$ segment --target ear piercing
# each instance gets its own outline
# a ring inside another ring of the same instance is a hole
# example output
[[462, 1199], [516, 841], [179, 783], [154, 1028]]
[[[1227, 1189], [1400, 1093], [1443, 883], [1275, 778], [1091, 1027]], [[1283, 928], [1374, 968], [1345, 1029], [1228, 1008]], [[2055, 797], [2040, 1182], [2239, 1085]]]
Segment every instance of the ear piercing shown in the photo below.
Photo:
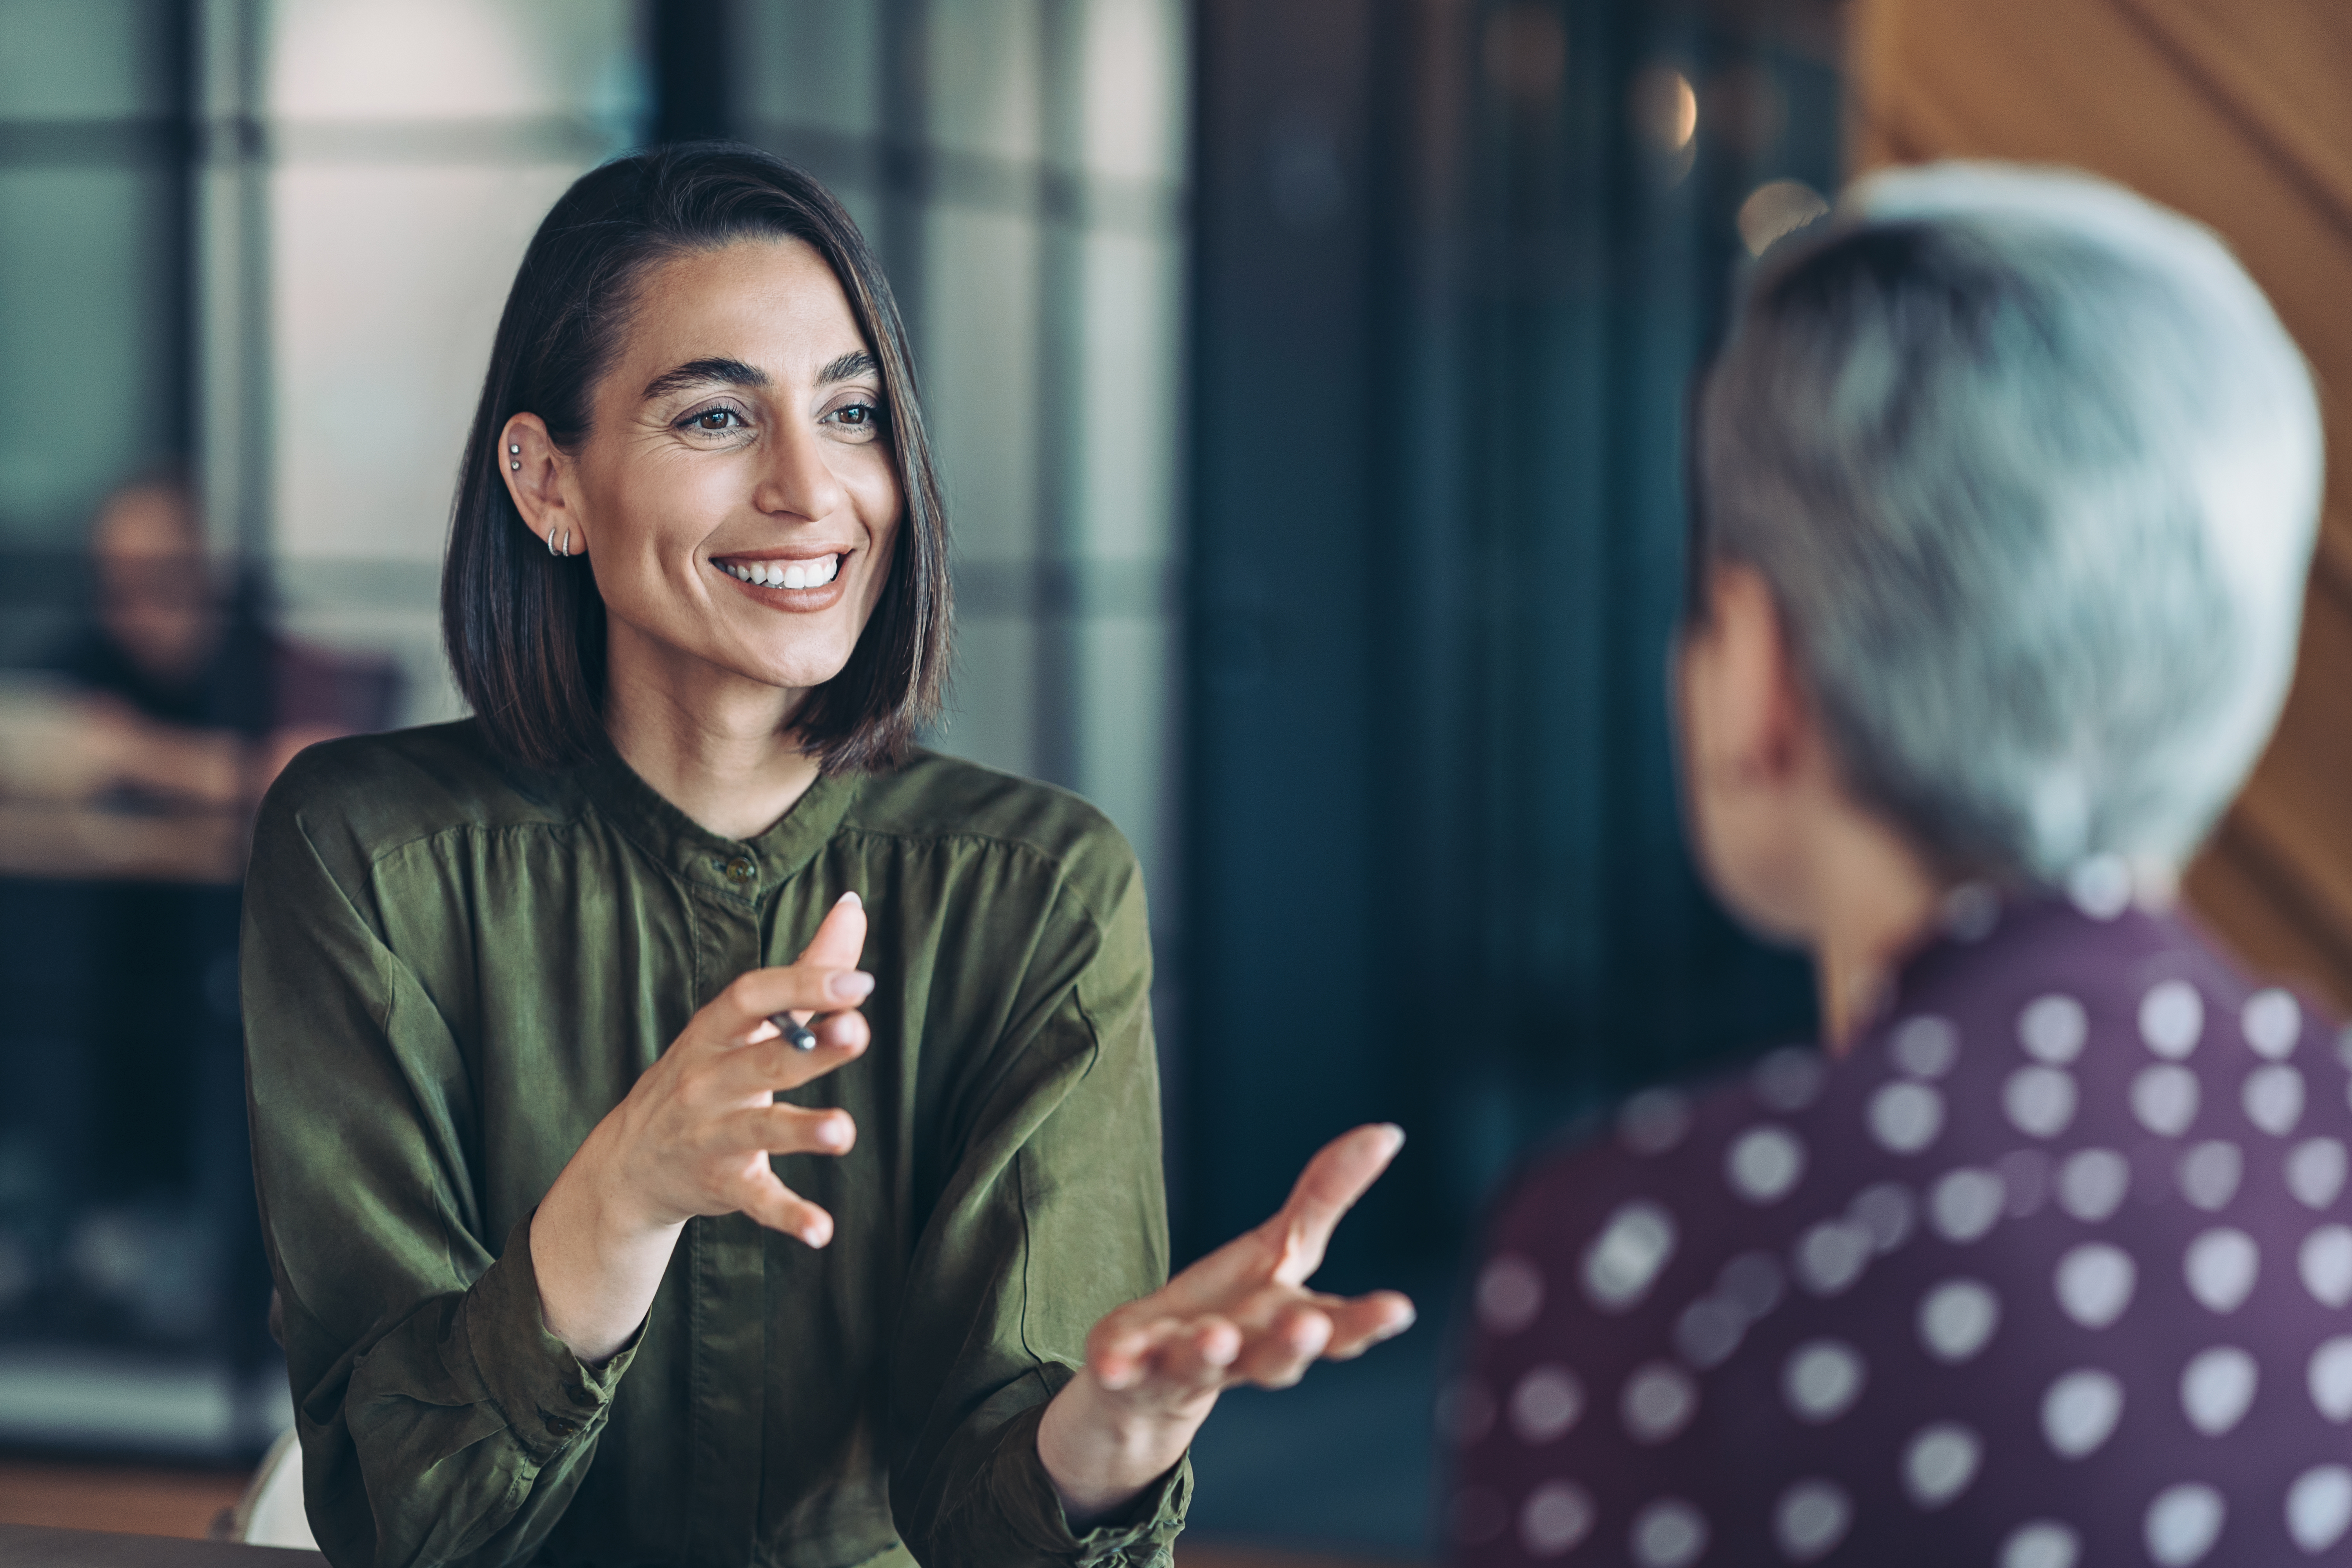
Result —
[[520, 465], [519, 460], [520, 447], [519, 444], [509, 444], [509, 449], [510, 456], [510, 469], [519, 471]]
[[547, 544], [551, 555], [566, 558], [572, 554], [572, 531], [567, 529], [562, 530], [562, 542], [560, 546], [557, 542], [557, 530], [551, 525], [547, 533]]

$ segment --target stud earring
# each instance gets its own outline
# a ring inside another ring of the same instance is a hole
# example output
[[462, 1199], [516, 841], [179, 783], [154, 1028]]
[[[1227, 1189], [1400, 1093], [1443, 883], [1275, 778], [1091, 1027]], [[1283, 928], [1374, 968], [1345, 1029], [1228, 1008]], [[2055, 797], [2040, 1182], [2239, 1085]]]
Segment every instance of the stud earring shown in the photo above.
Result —
[[509, 448], [510, 456], [510, 469], [519, 470], [520, 466], [519, 459], [520, 447], [516, 444], [510, 444]]

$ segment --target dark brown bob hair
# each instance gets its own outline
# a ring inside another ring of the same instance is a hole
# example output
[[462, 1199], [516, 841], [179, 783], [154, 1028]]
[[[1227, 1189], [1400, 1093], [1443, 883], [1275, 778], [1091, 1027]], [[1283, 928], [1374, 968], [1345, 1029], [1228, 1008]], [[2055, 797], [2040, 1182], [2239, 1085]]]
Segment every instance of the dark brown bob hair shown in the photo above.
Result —
[[847, 212], [818, 181], [788, 163], [745, 144], [697, 142], [667, 145], [614, 160], [580, 178], [551, 210], [530, 243], [503, 311], [460, 472], [442, 586], [443, 637], [457, 684], [501, 753], [533, 768], [574, 766], [610, 751], [603, 719], [606, 613], [584, 557], [554, 557], [524, 525], [505, 485], [498, 442], [515, 414], [537, 414], [560, 448], [573, 450], [588, 437], [593, 389], [616, 355], [645, 276], [666, 260], [747, 238], [799, 238], [831, 265], [881, 372], [886, 425], [905, 510], [884, 592], [845, 669], [808, 696], [793, 721], [803, 749], [828, 773], [866, 772], [896, 764], [919, 725], [937, 713], [949, 659], [950, 605], [945, 518], [902, 323], [879, 266]]

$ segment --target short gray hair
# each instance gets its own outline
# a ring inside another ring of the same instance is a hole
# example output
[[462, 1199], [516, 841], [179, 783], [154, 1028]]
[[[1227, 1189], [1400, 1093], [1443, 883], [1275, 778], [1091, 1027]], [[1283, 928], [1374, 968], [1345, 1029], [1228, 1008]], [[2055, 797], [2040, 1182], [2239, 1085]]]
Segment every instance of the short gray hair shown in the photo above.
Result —
[[1881, 174], [1859, 184], [1833, 218], [1760, 265], [1697, 409], [1693, 561], [1749, 563], [1768, 581], [1849, 784], [1949, 872], [2054, 882], [2093, 855], [2180, 864], [2229, 803], [2273, 727], [2291, 676], [2321, 487], [2321, 424], [2307, 367], [2260, 291], [2213, 234], [2114, 185], [2076, 173], [1950, 163]]

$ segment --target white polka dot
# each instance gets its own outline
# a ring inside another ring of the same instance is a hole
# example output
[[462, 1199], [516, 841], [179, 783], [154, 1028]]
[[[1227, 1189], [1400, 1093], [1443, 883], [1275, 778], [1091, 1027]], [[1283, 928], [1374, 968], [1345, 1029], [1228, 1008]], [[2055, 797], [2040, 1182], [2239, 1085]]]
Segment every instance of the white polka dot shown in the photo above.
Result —
[[2043, 1431], [2050, 1447], [2063, 1458], [2082, 1458], [2101, 1447], [2114, 1432], [2125, 1402], [2122, 1384], [2111, 1374], [2096, 1369], [2079, 1369], [2055, 1379], [2044, 1395], [2041, 1413]]
[[2236, 1310], [2251, 1293], [2258, 1273], [2259, 1253], [2252, 1237], [2235, 1228], [2221, 1227], [2203, 1232], [2191, 1242], [2184, 1258], [2184, 1274], [2192, 1295], [2210, 1310], [2224, 1315]]
[[2127, 863], [2119, 856], [2105, 853], [2084, 858], [2067, 872], [2067, 888], [2070, 899], [2080, 911], [2090, 918], [2102, 921], [2112, 920], [2128, 907], [2133, 892], [2133, 879]]
[[1570, 1370], [1556, 1364], [1544, 1364], [1528, 1371], [1515, 1386], [1507, 1407], [1512, 1431], [1525, 1443], [1532, 1446], [1554, 1442], [1573, 1427], [1585, 1406], [1581, 1384]]
[[2331, 1309], [2341, 1309], [2352, 1300], [2352, 1230], [2341, 1225], [2326, 1225], [2315, 1229], [2305, 1239], [2298, 1252], [2298, 1270], [2304, 1285], [2315, 1300]]
[[1797, 1279], [1812, 1295], [1826, 1298], [1840, 1294], [1857, 1281], [1874, 1251], [1873, 1237], [1862, 1226], [1847, 1221], [1823, 1221], [1808, 1228], [1799, 1238], [1792, 1254], [1792, 1269]]
[[2000, 1217], [2005, 1195], [2001, 1179], [1992, 1172], [1965, 1168], [1948, 1173], [1931, 1188], [1928, 1203], [1930, 1224], [1948, 1241], [1962, 1244], [1976, 1241], [1988, 1232]]
[[1958, 1030], [1949, 1020], [1935, 1016], [1916, 1016], [1895, 1027], [1889, 1038], [1889, 1056], [1897, 1070], [1913, 1077], [1936, 1079], [1946, 1075], [1956, 1063], [1959, 1048]]
[[1706, 1521], [1697, 1509], [1682, 1500], [1661, 1499], [1644, 1507], [1634, 1520], [1630, 1538], [1633, 1557], [1643, 1568], [1686, 1568], [1698, 1560], [1709, 1540]]
[[2182, 1154], [2176, 1172], [2182, 1194], [2192, 1205], [2207, 1212], [2215, 1212], [2227, 1205], [2238, 1191], [2242, 1173], [2242, 1156], [2236, 1145], [2221, 1141], [2209, 1141], [2193, 1146]]
[[2012, 1124], [2030, 1136], [2047, 1139], [2063, 1131], [2071, 1123], [2077, 1107], [2077, 1089], [2073, 1077], [2055, 1068], [2038, 1066], [2021, 1068], [2010, 1075], [2004, 1086], [2003, 1107]]
[[2255, 1069], [2245, 1079], [2242, 1092], [2242, 1105], [2249, 1120], [2267, 1133], [2282, 1138], [2291, 1132], [2305, 1110], [2305, 1091], [2303, 1077], [2292, 1065], [2273, 1064]]
[[1877, 1183], [1859, 1193], [1848, 1206], [1848, 1218], [1869, 1233], [1874, 1250], [1883, 1255], [1899, 1247], [1911, 1234], [1916, 1220], [1916, 1204], [1909, 1191], [1897, 1183]]
[[1455, 1537], [1465, 1544], [1482, 1545], [1501, 1535], [1508, 1518], [1508, 1508], [1501, 1497], [1487, 1488], [1474, 1485], [1465, 1487], [1455, 1493], [1452, 1510]]
[[1735, 1306], [1712, 1295], [1692, 1302], [1677, 1319], [1675, 1331], [1675, 1348], [1687, 1363], [1703, 1371], [1719, 1366], [1736, 1352], [1745, 1333], [1748, 1319]]
[[2245, 1002], [2241, 1014], [2242, 1029], [2250, 1047], [2263, 1057], [2275, 1061], [2291, 1056], [2302, 1032], [2302, 1016], [2298, 1003], [2290, 993], [2278, 987], [2257, 992]]
[[1778, 1305], [1785, 1290], [1785, 1276], [1778, 1260], [1767, 1252], [1750, 1252], [1737, 1256], [1726, 1263], [1717, 1278], [1717, 1294], [1751, 1322], [1769, 1314]]
[[1805, 1164], [1805, 1147], [1791, 1131], [1775, 1124], [1753, 1128], [1735, 1141], [1727, 1152], [1726, 1176], [1736, 1194], [1751, 1204], [1769, 1205], [1785, 1196], [1801, 1177]]
[[1903, 1475], [1906, 1491], [1916, 1505], [1927, 1510], [1940, 1508], [1963, 1493], [1977, 1476], [1982, 1458], [1982, 1444], [1972, 1429], [1956, 1423], [1939, 1423], [1921, 1429], [1907, 1445], [1903, 1460]]
[[1639, 1200], [1621, 1205], [1584, 1253], [1581, 1274], [1586, 1294], [1598, 1310], [1622, 1313], [1643, 1300], [1674, 1252], [1677, 1237], [1672, 1217], [1657, 1205]]
[[2339, 1336], [2326, 1342], [2315, 1350], [2307, 1367], [2307, 1390], [2315, 1407], [2327, 1420], [2340, 1425], [2352, 1419], [2352, 1336]]
[[1771, 1109], [1792, 1113], [1809, 1107], [1818, 1097], [1825, 1071], [1820, 1053], [1808, 1047], [1790, 1047], [1774, 1050], [1759, 1060], [1751, 1075], [1751, 1088], [1758, 1100]]
[[2341, 1465], [2326, 1464], [2305, 1471], [2290, 1488], [2286, 1500], [2286, 1518], [2290, 1535], [2305, 1552], [2315, 1555], [2334, 1547], [2352, 1525], [2352, 1470]]
[[1519, 1513], [1518, 1531], [1521, 1543], [1530, 1557], [1548, 1558], [1563, 1555], [1581, 1542], [1590, 1533], [1597, 1515], [1593, 1502], [1587, 1491], [1572, 1483], [1557, 1479], [1545, 1482], [1529, 1494]]
[[2227, 1512], [2221, 1492], [2202, 1483], [2185, 1483], [2168, 1488], [2151, 1502], [2145, 1520], [2144, 1537], [2148, 1556], [2161, 1568], [2188, 1568], [2202, 1561], [2217, 1541]]
[[2156, 1066], [2144, 1069], [2134, 1079], [2130, 1092], [2133, 1110], [2139, 1121], [2151, 1131], [2165, 1137], [2176, 1137], [2185, 1131], [2196, 1116], [2200, 1098], [2198, 1079], [2189, 1069], [2175, 1066]]
[[2012, 1533], [2004, 1543], [1998, 1568], [2076, 1568], [2080, 1555], [2079, 1538], [2071, 1528], [2060, 1522], [2044, 1521], [2026, 1524]]
[[1621, 1411], [1625, 1426], [1636, 1441], [1651, 1444], [1666, 1442], [1685, 1428], [1696, 1412], [1699, 1389], [1687, 1373], [1672, 1363], [1658, 1362], [1639, 1368], [1628, 1380], [1622, 1392]]
[[1466, 1374], [1453, 1378], [1441, 1387], [1435, 1401], [1434, 1418], [1437, 1430], [1444, 1438], [1456, 1446], [1467, 1447], [1481, 1441], [1491, 1429], [1496, 1414], [1496, 1401], [1482, 1381]]
[[1475, 1309], [1481, 1327], [1494, 1335], [1507, 1336], [1526, 1329], [1539, 1314], [1544, 1298], [1544, 1283], [1539, 1270], [1526, 1258], [1506, 1253], [1492, 1259], [1481, 1272], [1475, 1287]]
[[1890, 1152], [1904, 1154], [1917, 1153], [1933, 1142], [1942, 1129], [1945, 1109], [1940, 1093], [1925, 1084], [1906, 1081], [1885, 1084], [1872, 1097], [1866, 1118], [1874, 1139]]
[[2220, 1345], [2200, 1352], [2184, 1366], [2179, 1391], [2183, 1410], [2191, 1426], [2207, 1436], [2221, 1436], [2235, 1427], [2249, 1409], [2258, 1386], [2258, 1367], [2252, 1356], [2241, 1348]]
[[1829, 1480], [1818, 1479], [1798, 1482], [1783, 1494], [1775, 1511], [1775, 1535], [1784, 1555], [1791, 1562], [1801, 1563], [1815, 1562], [1836, 1548], [1852, 1525], [1853, 1503], [1843, 1489]]
[[2333, 1203], [2344, 1187], [2348, 1167], [2345, 1144], [2331, 1137], [2315, 1137], [2299, 1143], [2291, 1152], [2284, 1167], [2287, 1187], [2299, 1202], [2313, 1209], [2325, 1209]]
[[1983, 1348], [1998, 1327], [2000, 1312], [1999, 1299], [1990, 1288], [1979, 1281], [1963, 1279], [1947, 1281], [1932, 1289], [1921, 1300], [1916, 1329], [1926, 1351], [1938, 1361], [1956, 1364], [1970, 1359]]
[[2174, 1061], [2188, 1056], [2199, 1043], [2203, 1026], [2203, 1005], [2200, 994], [2188, 982], [2175, 979], [2158, 983], [2144, 994], [2137, 1016], [2142, 1039], [2155, 1054]]
[[2128, 1163], [2119, 1152], [2105, 1149], [2085, 1149], [2069, 1157], [2060, 1170], [2057, 1198], [2062, 1208], [2075, 1219], [2086, 1223], [2100, 1223], [2111, 1215], [2127, 1194], [2130, 1177]]
[[2043, 1063], [2058, 1066], [2069, 1065], [2080, 1056], [2088, 1036], [2088, 1017], [2081, 1003], [2072, 996], [2049, 994], [2029, 1004], [2019, 1016], [2017, 1029], [2020, 1043], [2027, 1052]]
[[2130, 1256], [2114, 1246], [2096, 1242], [2077, 1245], [2062, 1257], [2054, 1275], [2055, 1292], [2062, 1308], [2074, 1321], [2086, 1329], [2102, 1330], [2112, 1324], [2128, 1307], [2136, 1287], [2137, 1268]]
[[1687, 1098], [1672, 1089], [1655, 1088], [1633, 1095], [1619, 1110], [1617, 1124], [1619, 1137], [1627, 1149], [1643, 1156], [1665, 1153], [1678, 1145], [1688, 1131], [1692, 1110]]
[[1839, 1341], [1816, 1340], [1792, 1350], [1783, 1368], [1783, 1394], [1791, 1410], [1800, 1419], [1815, 1424], [1826, 1423], [1843, 1415], [1861, 1395], [1866, 1378], [1866, 1367], [1858, 1352]]

